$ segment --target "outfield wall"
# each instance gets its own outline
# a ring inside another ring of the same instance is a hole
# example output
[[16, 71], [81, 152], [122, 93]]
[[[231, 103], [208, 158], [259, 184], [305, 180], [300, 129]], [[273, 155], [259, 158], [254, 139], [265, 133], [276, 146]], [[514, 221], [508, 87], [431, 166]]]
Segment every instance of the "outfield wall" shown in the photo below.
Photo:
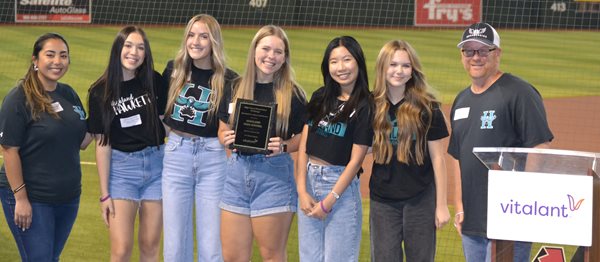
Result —
[[[362, 1], [358, 0], [180, 0], [176, 1], [164, 0], [149, 1], [141, 0], [93, 0], [92, 5], [92, 24], [181, 24], [186, 22], [188, 18], [198, 13], [208, 13], [214, 15], [223, 25], [253, 25], [276, 24], [286, 26], [368, 26], [401, 27], [414, 25], [415, 1], [379, 0]], [[497, 27], [523, 29], [600, 29], [600, 0], [562, 0], [482, 0], [481, 16], [483, 21], [489, 22]], [[15, 1], [8, 0], [0, 2], [0, 23], [15, 23]], [[424, 0], [432, 4], [441, 3], [447, 0]]]

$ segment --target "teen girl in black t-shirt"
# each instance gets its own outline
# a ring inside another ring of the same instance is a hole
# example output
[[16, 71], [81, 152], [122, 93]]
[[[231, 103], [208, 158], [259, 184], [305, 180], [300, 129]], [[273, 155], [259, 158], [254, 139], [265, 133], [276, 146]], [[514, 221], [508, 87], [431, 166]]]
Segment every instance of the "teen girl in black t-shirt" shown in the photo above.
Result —
[[139, 236], [140, 260], [157, 260], [162, 226], [161, 181], [163, 147], [165, 132], [160, 119], [164, 113], [166, 94], [166, 88], [160, 75], [153, 68], [153, 61], [149, 43], [143, 30], [136, 26], [126, 26], [117, 34], [110, 52], [109, 63], [104, 73], [91, 87], [89, 93], [89, 112], [88, 125], [90, 133], [95, 134], [97, 167], [100, 179], [101, 203], [102, 216], [109, 229], [111, 242], [111, 260], [129, 260], [133, 246], [135, 218], [139, 211]]
[[371, 115], [372, 99], [368, 89], [368, 80], [365, 59], [359, 43], [351, 36], [342, 36], [332, 40], [326, 48], [321, 67], [325, 85], [314, 93], [308, 107], [308, 121], [303, 130], [298, 157], [297, 184], [301, 212], [298, 212], [300, 261], [358, 261], [359, 248], [361, 236], [362, 212], [358, 175], [361, 171], [361, 165], [372, 141]]
[[164, 165], [162, 177], [163, 207], [167, 212], [163, 212], [164, 224], [164, 261], [194, 261], [194, 228], [196, 228], [197, 253], [200, 261], [223, 261], [221, 249], [220, 232], [220, 203], [225, 177], [224, 169], [226, 162], [226, 152], [217, 137], [219, 122], [217, 115], [220, 103], [226, 91], [231, 89], [231, 81], [238, 75], [226, 67], [223, 43], [220, 26], [216, 19], [209, 15], [202, 14], [191, 17], [183, 34], [182, 44], [174, 60], [169, 62], [163, 73], [164, 81], [171, 84], [164, 122], [170, 130], [168, 141], [165, 148]]
[[393, 40], [384, 45], [379, 54], [376, 64], [376, 76], [373, 94], [375, 99], [373, 156], [374, 160], [370, 184], [370, 209], [371, 261], [403, 261], [403, 256], [408, 261], [434, 261], [435, 253], [436, 228], [440, 229], [449, 221], [449, 214], [446, 201], [446, 170], [444, 156], [443, 138], [448, 137], [448, 132], [440, 105], [430, 93], [418, 56], [412, 47], [406, 42], [399, 40]]
[[[234, 106], [237, 99], [249, 99], [264, 103], [276, 103], [277, 107], [274, 127], [268, 143], [269, 155], [244, 152], [234, 152], [228, 162], [225, 171], [227, 175], [221, 205], [222, 210], [221, 231], [224, 261], [249, 261], [252, 251], [252, 241], [255, 237], [264, 260], [285, 261], [287, 256], [286, 245], [292, 219], [297, 207], [297, 197], [294, 180], [293, 163], [289, 153], [297, 150], [303, 123], [306, 101], [304, 92], [295, 81], [291, 65], [290, 48], [287, 36], [280, 27], [269, 25], [261, 28], [253, 38], [248, 55], [245, 73], [236, 84], [231, 101]], [[222, 143], [227, 146], [234, 142], [236, 134], [231, 129], [234, 124], [235, 110], [229, 111], [230, 106], [221, 106], [219, 136]]]

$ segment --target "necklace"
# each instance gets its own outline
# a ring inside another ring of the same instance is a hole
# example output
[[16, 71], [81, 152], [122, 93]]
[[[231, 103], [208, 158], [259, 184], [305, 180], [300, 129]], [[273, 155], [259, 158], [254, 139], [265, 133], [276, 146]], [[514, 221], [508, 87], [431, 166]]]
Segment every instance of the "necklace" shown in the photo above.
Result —
[[327, 126], [331, 120], [335, 118], [343, 109], [345, 105], [346, 101], [343, 101], [338, 107], [335, 111], [331, 112], [328, 113], [324, 118], [320, 120], [318, 126], [322, 128]]

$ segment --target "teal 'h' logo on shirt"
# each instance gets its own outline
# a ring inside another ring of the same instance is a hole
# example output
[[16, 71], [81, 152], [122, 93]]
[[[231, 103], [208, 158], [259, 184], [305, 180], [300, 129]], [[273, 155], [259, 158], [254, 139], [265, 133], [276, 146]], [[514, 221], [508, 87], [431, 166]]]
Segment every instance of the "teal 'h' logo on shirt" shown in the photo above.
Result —
[[73, 108], [74, 112], [75, 112], [80, 116], [80, 120], [85, 120], [85, 111], [79, 106], [73, 106]]
[[496, 118], [495, 114], [495, 110], [489, 110], [487, 111], [483, 111], [483, 115], [480, 118], [482, 123], [480, 129], [493, 129], [493, 122]]
[[201, 94], [198, 100], [192, 96], [186, 96], [187, 92], [191, 89], [195, 87], [195, 85], [191, 83], [187, 83], [181, 91], [174, 104], [173, 114], [172, 112], [171, 118], [176, 121], [183, 122], [185, 117], [189, 118], [186, 122], [192, 125], [204, 127], [207, 124], [202, 121], [204, 115], [210, 108], [210, 102], [208, 102], [212, 90], [201, 86], [196, 87], [201, 90]]

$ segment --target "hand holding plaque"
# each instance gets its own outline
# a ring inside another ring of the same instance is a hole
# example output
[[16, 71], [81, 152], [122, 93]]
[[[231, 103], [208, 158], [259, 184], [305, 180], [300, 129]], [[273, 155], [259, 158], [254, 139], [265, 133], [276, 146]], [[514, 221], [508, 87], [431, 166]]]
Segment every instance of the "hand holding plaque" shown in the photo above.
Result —
[[235, 139], [232, 146], [240, 152], [245, 153], [262, 153], [267, 154], [269, 153], [268, 146], [271, 130], [274, 128], [277, 104], [273, 103], [261, 103], [256, 101], [244, 99], [237, 99], [234, 118], [235, 124], [234, 128], [235, 134]]

